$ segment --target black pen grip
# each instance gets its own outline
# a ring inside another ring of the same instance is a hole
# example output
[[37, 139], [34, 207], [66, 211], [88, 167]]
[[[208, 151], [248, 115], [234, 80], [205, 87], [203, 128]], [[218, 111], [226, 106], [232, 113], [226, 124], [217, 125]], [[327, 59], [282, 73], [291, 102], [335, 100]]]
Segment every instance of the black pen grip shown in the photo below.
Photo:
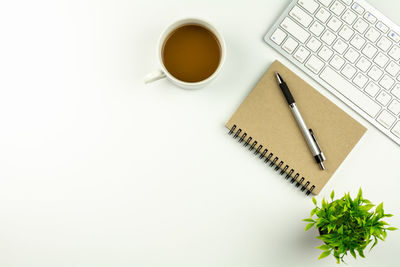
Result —
[[295, 101], [290, 91], [285, 82], [281, 82], [283, 83], [279, 84], [280, 87], [289, 105], [293, 104], [294, 102], [295, 104]]

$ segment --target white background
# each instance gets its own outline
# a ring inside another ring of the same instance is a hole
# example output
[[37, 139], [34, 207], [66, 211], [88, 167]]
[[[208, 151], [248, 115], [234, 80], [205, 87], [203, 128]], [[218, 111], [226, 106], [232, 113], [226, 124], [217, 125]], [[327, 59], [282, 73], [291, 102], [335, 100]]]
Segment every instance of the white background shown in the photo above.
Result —
[[[400, 166], [400, 148], [323, 88], [311, 80], [263, 42], [263, 36], [290, 0], [228, 1], [203, 0], [135, 1], [122, 0], [14, 1], [0, 2], [0, 266], [308, 266], [337, 266], [333, 258], [316, 261], [320, 251], [314, 248], [320, 244], [315, 230], [304, 232], [305, 223], [300, 220], [306, 218], [313, 206], [311, 200], [230, 138], [224, 124], [274, 59], [279, 59], [330, 99], [367, 127], [368, 131], [318, 197], [318, 202], [334, 188], [337, 196], [350, 191], [354, 196], [361, 185], [366, 197], [375, 203], [384, 202], [386, 211], [396, 214], [388, 221], [395, 226], [400, 227]], [[157, 68], [156, 47], [159, 34], [170, 23], [185, 16], [200, 16], [212, 21], [225, 37], [228, 50], [226, 64], [218, 79], [206, 88], [195, 91], [180, 90], [164, 79], [147, 86], [142, 83], [144, 75]], [[347, 258], [351, 266], [396, 266], [400, 242], [400, 231], [388, 233], [387, 241], [378, 245], [365, 259], [354, 260]], [[374, 5], [398, 23], [399, 1], [371, 0]]]

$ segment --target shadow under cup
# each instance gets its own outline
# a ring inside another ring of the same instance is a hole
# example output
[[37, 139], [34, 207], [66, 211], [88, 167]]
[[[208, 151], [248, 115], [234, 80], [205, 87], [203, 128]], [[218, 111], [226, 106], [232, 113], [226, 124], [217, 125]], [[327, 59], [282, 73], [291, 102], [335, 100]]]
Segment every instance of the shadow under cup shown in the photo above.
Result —
[[222, 50], [220, 42], [215, 34], [209, 29], [202, 25], [194, 23], [188, 23], [179, 26], [169, 33], [162, 45], [161, 55], [163, 64], [166, 69], [172, 76], [181, 81], [189, 83], [195, 83], [203, 81], [212, 76], [217, 70], [221, 62], [222, 56]]

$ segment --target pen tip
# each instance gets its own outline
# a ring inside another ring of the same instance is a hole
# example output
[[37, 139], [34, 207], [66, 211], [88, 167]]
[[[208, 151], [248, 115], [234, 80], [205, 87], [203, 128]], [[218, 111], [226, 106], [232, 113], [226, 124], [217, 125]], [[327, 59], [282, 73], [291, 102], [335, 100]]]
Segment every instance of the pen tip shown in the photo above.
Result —
[[276, 77], [278, 81], [278, 83], [282, 83], [282, 79], [278, 72], [275, 72]]
[[318, 163], [320, 164], [321, 170], [325, 170], [325, 167], [323, 163], [322, 162]]

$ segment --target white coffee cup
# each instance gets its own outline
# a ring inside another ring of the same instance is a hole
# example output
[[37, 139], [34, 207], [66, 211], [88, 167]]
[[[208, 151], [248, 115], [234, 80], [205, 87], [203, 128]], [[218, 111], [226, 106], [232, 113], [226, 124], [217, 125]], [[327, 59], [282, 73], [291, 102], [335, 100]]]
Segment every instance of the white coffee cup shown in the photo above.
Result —
[[[160, 65], [160, 69], [149, 74], [144, 78], [144, 83], [149, 83], [163, 78], [167, 78], [173, 83], [178, 86], [187, 89], [196, 89], [204, 87], [217, 77], [220, 72], [225, 60], [226, 54], [226, 47], [225, 42], [221, 34], [217, 30], [217, 29], [208, 22], [203, 19], [197, 18], [192, 17], [179, 20], [169, 26], [164, 30], [159, 38], [158, 42], [157, 51], [157, 55]], [[201, 81], [197, 82], [187, 82], [179, 80], [169, 73], [165, 66], [163, 62], [162, 51], [165, 40], [171, 32], [180, 27], [189, 24], [194, 24], [202, 26], [211, 31], [216, 37], [220, 45], [221, 51], [221, 56], [219, 64], [217, 68], [213, 74], [207, 78]]]

